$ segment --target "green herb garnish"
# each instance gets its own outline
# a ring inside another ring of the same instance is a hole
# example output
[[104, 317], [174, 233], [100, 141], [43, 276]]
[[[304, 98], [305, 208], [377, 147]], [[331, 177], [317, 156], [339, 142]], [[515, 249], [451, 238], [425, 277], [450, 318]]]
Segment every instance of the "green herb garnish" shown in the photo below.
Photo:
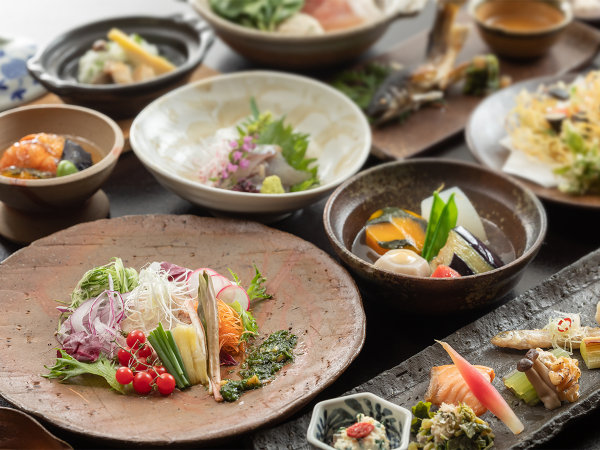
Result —
[[412, 407], [413, 418], [411, 422], [411, 432], [415, 434], [419, 431], [423, 419], [428, 419], [433, 417], [434, 413], [430, 411], [432, 404], [429, 402], [425, 402], [421, 401]]
[[454, 198], [454, 192], [450, 197], [446, 204], [437, 191], [433, 193], [433, 202], [427, 227], [425, 240], [421, 256], [428, 261], [429, 261], [436, 255], [445, 244], [449, 233], [456, 225], [458, 213], [457, 207]]
[[569, 122], [565, 122], [563, 126], [564, 142], [569, 148], [573, 154], [573, 162], [557, 169], [554, 172], [565, 180], [559, 186], [559, 190], [566, 193], [579, 195], [586, 194], [596, 194], [600, 193], [600, 152], [597, 145], [588, 145], [582, 135], [577, 132]]
[[210, 0], [210, 6], [215, 13], [224, 18], [240, 25], [265, 31], [274, 31], [279, 24], [299, 11], [304, 5], [304, 0]]
[[378, 88], [383, 82], [393, 71], [391, 67], [382, 63], [370, 62], [359, 68], [347, 70], [337, 75], [331, 83], [334, 87], [344, 93], [351, 99], [364, 111], [366, 110]]

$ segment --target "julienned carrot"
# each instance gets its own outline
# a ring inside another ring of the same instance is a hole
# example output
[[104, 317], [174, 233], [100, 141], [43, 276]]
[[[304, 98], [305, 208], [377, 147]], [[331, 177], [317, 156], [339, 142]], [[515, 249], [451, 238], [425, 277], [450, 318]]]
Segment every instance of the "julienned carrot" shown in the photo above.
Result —
[[464, 380], [473, 394], [479, 401], [483, 405], [506, 425], [514, 434], [518, 434], [523, 431], [524, 426], [517, 416], [499, 393], [489, 381], [473, 366], [452, 348], [449, 344], [439, 341], [435, 341], [441, 344], [450, 356]]

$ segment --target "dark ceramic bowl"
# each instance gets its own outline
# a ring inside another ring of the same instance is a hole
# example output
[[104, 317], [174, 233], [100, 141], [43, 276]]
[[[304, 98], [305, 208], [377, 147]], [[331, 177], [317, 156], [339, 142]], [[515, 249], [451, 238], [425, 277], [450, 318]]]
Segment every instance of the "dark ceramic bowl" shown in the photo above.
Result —
[[[480, 36], [497, 55], [518, 60], [526, 60], [544, 55], [557, 41], [563, 32], [573, 19], [573, 14], [570, 2], [566, 0], [476, 0], [470, 3], [470, 13], [476, 23]], [[514, 28], [508, 28], [500, 24], [495, 23], [494, 19], [502, 15], [509, 16], [515, 21], [525, 21], [533, 16], [538, 23], [546, 21], [547, 25], [529, 29], [523, 26], [518, 29]]]
[[[473, 164], [451, 160], [429, 158], [387, 163], [362, 172], [340, 185], [329, 198], [324, 211], [325, 230], [336, 253], [354, 273], [368, 281], [375, 295], [384, 304], [406, 312], [425, 314], [440, 314], [478, 308], [494, 303], [515, 286], [521, 277], [524, 269], [537, 253], [543, 241], [547, 226], [546, 213], [541, 203], [529, 189], [501, 174]], [[420, 202], [441, 186], [450, 187], [457, 186], [467, 195], [482, 218], [493, 249], [504, 258], [514, 250], [515, 258], [499, 268], [485, 273], [457, 278], [439, 279], [401, 275], [377, 268], [370, 262], [352, 253], [353, 242], [372, 212], [386, 206], [396, 206], [420, 212]], [[501, 239], [502, 233], [507, 239]]]
[[[145, 16], [135, 16], [102, 20], [75, 28], [55, 38], [28, 61], [28, 68], [31, 74], [50, 91], [61, 97], [64, 102], [90, 107], [105, 113], [114, 118], [124, 118], [133, 116], [154, 99], [187, 81], [196, 67], [200, 64], [213, 40], [213, 33], [208, 29], [206, 24], [198, 19], [185, 19], [179, 16], [164, 18]], [[160, 53], [177, 66], [176, 70], [147, 81], [124, 85], [110, 84], [100, 85], [84, 84], [77, 81], [78, 60], [89, 49], [96, 40], [106, 38], [106, 34], [112, 27], [116, 27], [128, 34], [137, 33], [149, 42], [157, 46]]]

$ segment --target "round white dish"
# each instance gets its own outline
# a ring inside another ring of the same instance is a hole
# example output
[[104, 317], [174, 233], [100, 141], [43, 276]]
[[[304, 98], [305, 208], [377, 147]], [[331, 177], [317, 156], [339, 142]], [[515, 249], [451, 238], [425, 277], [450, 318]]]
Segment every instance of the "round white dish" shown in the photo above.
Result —
[[[265, 215], [283, 214], [305, 207], [330, 193], [333, 189], [360, 169], [369, 155], [371, 144], [371, 131], [365, 116], [349, 98], [327, 85], [305, 77], [269, 71], [251, 71], [213, 77], [190, 84], [164, 95], [146, 107], [133, 122], [130, 134], [132, 148], [141, 161], [163, 186], [191, 202], [217, 212]], [[250, 101], [253, 97], [261, 111], [271, 111], [274, 117], [286, 116], [286, 124], [292, 125], [295, 131], [310, 134], [307, 156], [316, 158], [321, 185], [305, 191], [281, 194], [258, 194], [226, 190], [203, 184], [195, 175], [194, 169], [211, 160], [212, 154], [201, 144], [202, 140], [213, 136], [217, 130], [238, 124], [250, 115]]]

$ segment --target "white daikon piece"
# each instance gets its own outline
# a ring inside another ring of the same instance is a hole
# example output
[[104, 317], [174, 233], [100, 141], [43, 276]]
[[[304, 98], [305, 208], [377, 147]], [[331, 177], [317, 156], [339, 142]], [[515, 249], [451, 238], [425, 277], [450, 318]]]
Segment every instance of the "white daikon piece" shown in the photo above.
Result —
[[[457, 222], [457, 226], [462, 226], [483, 242], [487, 242], [487, 236], [481, 219], [476, 210], [464, 192], [459, 187], [452, 187], [440, 192], [439, 194], [443, 201], [447, 202], [451, 194], [454, 193], [454, 197], [458, 212]], [[421, 215], [428, 222], [433, 202], [433, 195], [421, 201]]]

